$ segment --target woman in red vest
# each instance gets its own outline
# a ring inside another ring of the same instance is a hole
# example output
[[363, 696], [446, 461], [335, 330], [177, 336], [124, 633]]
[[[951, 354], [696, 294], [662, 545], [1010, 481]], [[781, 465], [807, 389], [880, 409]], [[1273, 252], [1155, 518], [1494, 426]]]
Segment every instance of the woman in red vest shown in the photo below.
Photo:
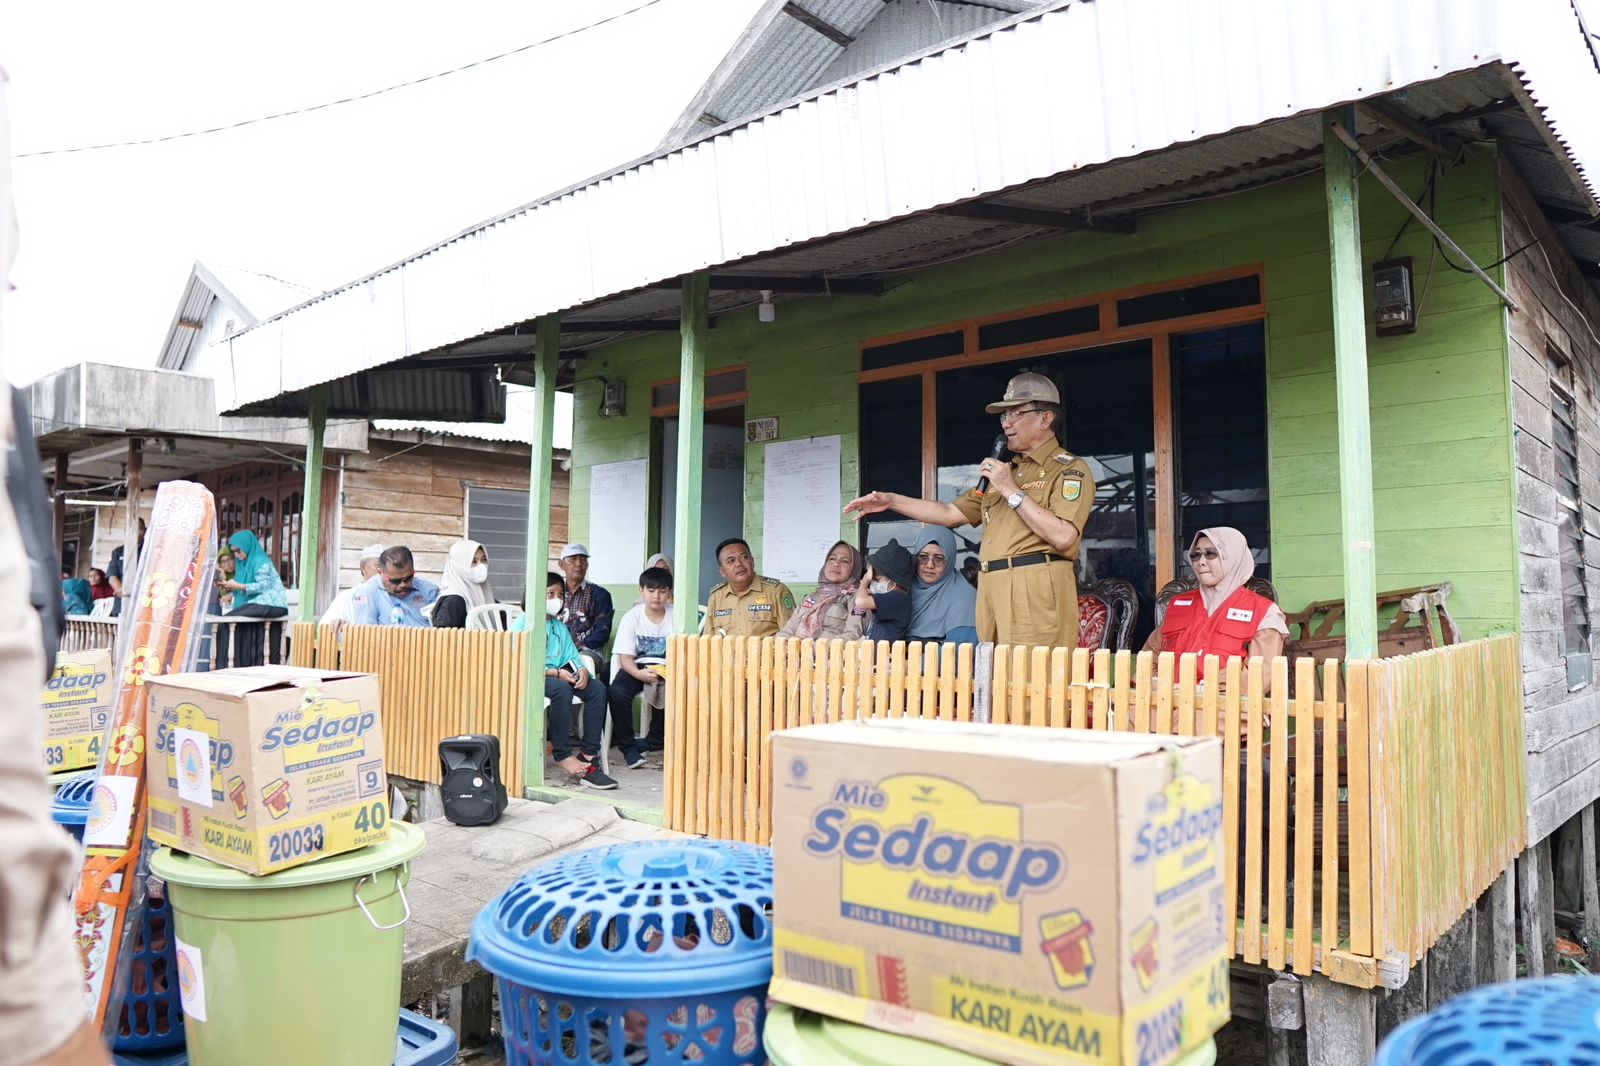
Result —
[[1254, 561], [1244, 534], [1230, 527], [1203, 528], [1195, 537], [1188, 555], [1199, 589], [1173, 596], [1161, 627], [1151, 634], [1145, 648], [1156, 652], [1197, 653], [1202, 657], [1215, 654], [1223, 664], [1230, 657], [1281, 656], [1288, 631], [1285, 616], [1277, 604], [1245, 587], [1254, 572]]

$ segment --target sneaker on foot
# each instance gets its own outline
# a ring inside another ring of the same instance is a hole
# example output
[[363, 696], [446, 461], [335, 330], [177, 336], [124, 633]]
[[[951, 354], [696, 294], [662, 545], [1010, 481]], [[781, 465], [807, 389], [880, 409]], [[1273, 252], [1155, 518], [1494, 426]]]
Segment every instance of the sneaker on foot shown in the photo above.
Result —
[[624, 761], [628, 768], [633, 769], [637, 769], [646, 765], [646, 759], [643, 753], [636, 749], [630, 752], [624, 752]]
[[578, 776], [579, 784], [585, 787], [598, 790], [613, 790], [618, 788], [618, 782], [601, 771], [598, 765], [592, 763], [584, 774]]

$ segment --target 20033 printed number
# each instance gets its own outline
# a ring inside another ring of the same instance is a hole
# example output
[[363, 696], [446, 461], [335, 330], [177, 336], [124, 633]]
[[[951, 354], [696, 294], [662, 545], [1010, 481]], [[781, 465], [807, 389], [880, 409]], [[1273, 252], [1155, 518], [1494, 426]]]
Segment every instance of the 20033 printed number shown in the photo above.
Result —
[[269, 863], [277, 863], [293, 858], [321, 852], [325, 847], [324, 829], [320, 824], [275, 834], [269, 838]]

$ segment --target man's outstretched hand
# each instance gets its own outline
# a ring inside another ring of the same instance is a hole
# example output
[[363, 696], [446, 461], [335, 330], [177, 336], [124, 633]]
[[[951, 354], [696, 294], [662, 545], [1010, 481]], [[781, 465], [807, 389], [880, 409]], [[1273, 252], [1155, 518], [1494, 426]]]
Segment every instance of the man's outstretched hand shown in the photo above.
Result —
[[844, 513], [852, 515], [857, 522], [864, 516], [883, 512], [889, 509], [891, 505], [891, 494], [883, 492], [871, 492], [865, 495], [855, 498], [845, 505], [843, 509]]

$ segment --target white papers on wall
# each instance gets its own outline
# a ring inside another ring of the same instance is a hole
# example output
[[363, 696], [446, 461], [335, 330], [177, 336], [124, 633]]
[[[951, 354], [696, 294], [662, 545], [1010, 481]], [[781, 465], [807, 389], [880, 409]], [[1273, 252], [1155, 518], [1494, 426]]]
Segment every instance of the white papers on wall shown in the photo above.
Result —
[[765, 446], [763, 542], [758, 565], [759, 573], [783, 581], [814, 582], [828, 548], [840, 539], [842, 501], [840, 483], [841, 437], [833, 435], [802, 440], [771, 443]]
[[647, 460], [640, 459], [599, 465], [591, 468], [589, 494], [590, 514], [588, 547], [591, 553], [587, 578], [591, 583], [629, 586], [636, 583], [646, 555], [646, 530], [648, 513]]

